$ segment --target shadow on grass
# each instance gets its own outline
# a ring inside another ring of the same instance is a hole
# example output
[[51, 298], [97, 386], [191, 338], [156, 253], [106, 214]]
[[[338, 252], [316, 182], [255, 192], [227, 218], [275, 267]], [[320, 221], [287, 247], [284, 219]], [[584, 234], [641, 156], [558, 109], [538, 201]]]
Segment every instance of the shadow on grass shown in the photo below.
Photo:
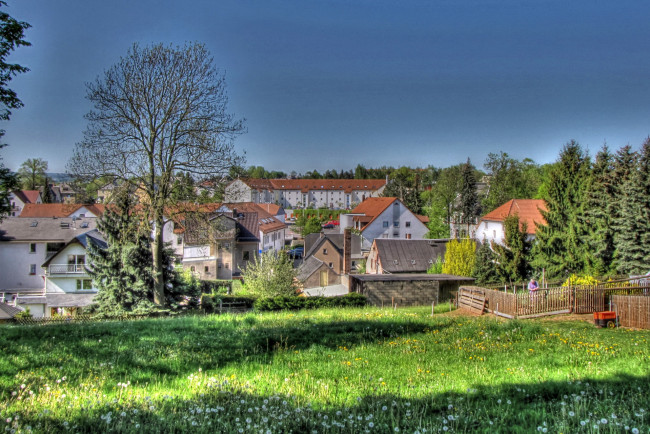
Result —
[[29, 426], [37, 431], [46, 432], [78, 431], [151, 432], [270, 432], [387, 432], [436, 432], [440, 431], [459, 432], [604, 432], [623, 432], [626, 428], [646, 432], [650, 428], [648, 387], [650, 376], [620, 375], [609, 379], [587, 379], [577, 382], [543, 382], [536, 384], [510, 384], [498, 386], [478, 386], [463, 393], [432, 391], [419, 398], [408, 399], [390, 394], [365, 395], [350, 403], [323, 406], [311, 405], [289, 396], [261, 395], [234, 388], [225, 382], [213, 384], [210, 388], [199, 390], [189, 399], [163, 398], [156, 400], [124, 401], [107, 404], [87, 405], [83, 410], [77, 406], [56, 415], [37, 412], [22, 414], [19, 422], [14, 422], [14, 430]]
[[[432, 326], [426, 321], [409, 318], [390, 320], [366, 319], [326, 322], [303, 318], [279, 326], [277, 322], [260, 320], [252, 316], [241, 319], [210, 321], [209, 318], [177, 321], [161, 320], [50, 326], [46, 327], [18, 327], [9, 329], [0, 339], [0, 397], [9, 391], [17, 372], [43, 370], [52, 375], [65, 375], [73, 379], [76, 373], [82, 372], [86, 375], [106, 374], [117, 381], [127, 377], [140, 383], [152, 382], [164, 376], [185, 374], [198, 368], [215, 369], [230, 364], [269, 363], [277, 351], [305, 350], [315, 347], [334, 349], [343, 346], [350, 348], [360, 344], [371, 343], [394, 337], [422, 333]], [[440, 324], [435, 328], [442, 329], [448, 325]]]

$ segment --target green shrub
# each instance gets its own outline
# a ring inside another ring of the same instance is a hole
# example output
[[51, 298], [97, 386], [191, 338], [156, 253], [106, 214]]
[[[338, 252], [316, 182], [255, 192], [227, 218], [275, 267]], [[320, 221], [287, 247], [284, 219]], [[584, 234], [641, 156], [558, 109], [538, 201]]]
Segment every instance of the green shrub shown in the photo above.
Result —
[[365, 296], [356, 293], [353, 293], [338, 297], [305, 297], [287, 296], [267, 297], [257, 299], [254, 304], [255, 311], [267, 311], [290, 310], [326, 308], [345, 307], [362, 307], [367, 304], [367, 300]]
[[203, 294], [201, 297], [201, 308], [207, 312], [218, 312], [221, 301], [223, 304], [238, 303], [242, 303], [244, 307], [249, 309], [253, 308], [254, 304], [257, 299], [256, 297], [246, 296], [235, 296], [220, 294]]
[[232, 294], [232, 289], [233, 285], [231, 280], [202, 280], [198, 283], [202, 294]]
[[25, 310], [18, 313], [13, 317], [16, 319], [30, 319], [33, 317], [31, 313], [30, 312], [29, 308], [26, 308]]

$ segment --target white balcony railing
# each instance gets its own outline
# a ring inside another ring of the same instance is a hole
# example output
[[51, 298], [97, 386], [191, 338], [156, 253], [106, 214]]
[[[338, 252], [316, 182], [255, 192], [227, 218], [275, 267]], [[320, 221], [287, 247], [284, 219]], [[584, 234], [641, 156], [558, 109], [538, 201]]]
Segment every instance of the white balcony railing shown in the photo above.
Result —
[[57, 274], [85, 274], [86, 272], [84, 264], [71, 265], [67, 264], [53, 264], [48, 267], [48, 274], [52, 275]]

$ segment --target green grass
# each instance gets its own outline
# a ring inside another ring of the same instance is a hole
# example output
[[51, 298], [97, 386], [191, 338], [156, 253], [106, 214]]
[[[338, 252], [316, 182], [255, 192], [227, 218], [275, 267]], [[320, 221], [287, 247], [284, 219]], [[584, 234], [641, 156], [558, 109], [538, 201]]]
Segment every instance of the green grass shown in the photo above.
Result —
[[9, 431], [142, 432], [194, 431], [199, 432], [399, 432], [625, 432], [650, 431], [650, 332], [600, 329], [583, 322], [529, 321], [500, 321], [489, 317], [473, 318], [432, 315], [429, 307], [392, 310], [375, 308], [173, 318], [135, 321], [43, 326], [3, 326], [0, 330], [0, 421]]

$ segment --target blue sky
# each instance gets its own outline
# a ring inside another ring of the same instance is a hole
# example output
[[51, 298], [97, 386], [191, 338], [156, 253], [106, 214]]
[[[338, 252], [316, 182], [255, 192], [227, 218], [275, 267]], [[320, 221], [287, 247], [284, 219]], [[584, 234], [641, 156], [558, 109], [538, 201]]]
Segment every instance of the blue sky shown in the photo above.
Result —
[[51, 171], [63, 171], [75, 143], [81, 140], [86, 123], [82, 116], [91, 108], [85, 98], [85, 85], [119, 60], [132, 44], [203, 42], [212, 53], [217, 66], [226, 72], [232, 112], [247, 119], [248, 133], [236, 139], [237, 149], [246, 151], [248, 165], [261, 165], [270, 170], [299, 171], [354, 168], [358, 162], [372, 168], [383, 165], [448, 166], [470, 159], [480, 168], [489, 152], [504, 151], [517, 158], [529, 157], [540, 163], [554, 162], [563, 144], [574, 138], [594, 153], [606, 142], [612, 149], [628, 144], [638, 147], [650, 133], [650, 2], [635, 1], [473, 0], [320, 0], [258, 0], [152, 1], [9, 0], [8, 13], [33, 25], [26, 35], [33, 46], [17, 50], [9, 60], [29, 66], [31, 71], [14, 79], [11, 85], [26, 105], [5, 124], [7, 148], [1, 150], [5, 165], [15, 170], [27, 157], [47, 159]]

